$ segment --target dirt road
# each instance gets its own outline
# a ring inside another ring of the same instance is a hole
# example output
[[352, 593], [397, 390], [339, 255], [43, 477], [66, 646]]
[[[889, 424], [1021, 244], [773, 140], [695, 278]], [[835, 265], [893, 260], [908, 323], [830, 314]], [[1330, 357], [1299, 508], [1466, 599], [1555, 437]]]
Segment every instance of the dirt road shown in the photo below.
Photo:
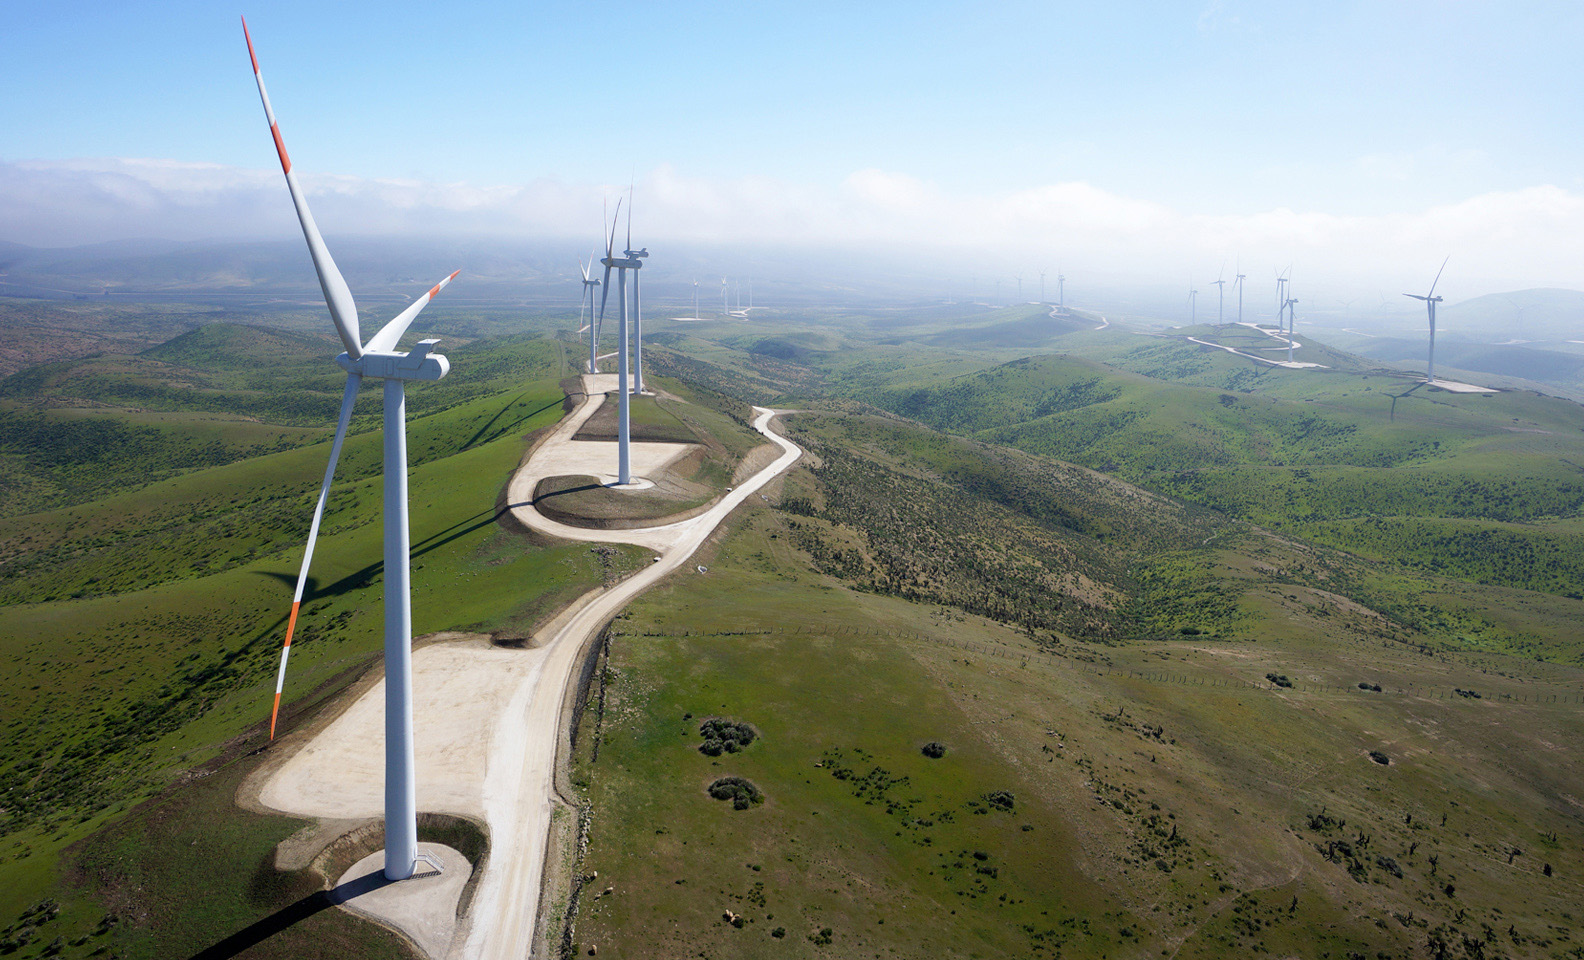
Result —
[[[487, 960], [525, 960], [532, 948], [555, 794], [554, 773], [558, 747], [567, 733], [561, 729], [562, 707], [582, 653], [606, 624], [639, 594], [682, 566], [733, 510], [794, 464], [803, 451], [768, 428], [775, 411], [757, 407], [754, 427], [781, 448], [782, 454], [702, 515], [673, 524], [633, 530], [597, 530], [568, 527], [543, 518], [528, 501], [539, 478], [562, 473], [561, 464], [579, 461], [586, 451], [566, 450], [577, 430], [604, 398], [597, 394], [558, 427], [513, 480], [507, 493], [514, 516], [533, 528], [571, 540], [636, 543], [657, 551], [658, 561], [611, 588], [589, 592], [547, 625], [535, 649], [505, 652], [484, 642], [430, 645], [415, 653], [416, 753], [419, 809], [478, 817], [488, 823], [492, 846], [465, 925], [459, 932], [447, 957]], [[336, 819], [378, 815], [382, 793], [383, 684], [377, 684], [280, 768], [261, 790], [260, 800], [269, 807], [294, 815]], [[675, 449], [651, 451], [656, 466], [668, 462]], [[614, 444], [602, 444], [613, 458]]]

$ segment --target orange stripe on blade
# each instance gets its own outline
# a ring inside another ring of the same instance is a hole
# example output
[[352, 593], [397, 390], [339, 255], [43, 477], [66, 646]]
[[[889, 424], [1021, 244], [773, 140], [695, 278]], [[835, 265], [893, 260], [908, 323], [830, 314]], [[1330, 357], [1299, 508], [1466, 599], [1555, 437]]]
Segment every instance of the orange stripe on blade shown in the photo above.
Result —
[[290, 647], [295, 625], [299, 610], [300, 602], [293, 602], [289, 617], [288, 626], [284, 647]]
[[272, 711], [270, 730], [270, 740], [274, 739], [279, 706], [280, 704], [281, 694], [277, 692], [274, 698], [274, 705]]
[[290, 160], [278, 129], [278, 123], [271, 124], [271, 130], [280, 160], [283, 168], [283, 172], [289, 173], [291, 168]]
[[256, 58], [248, 29], [246, 24], [245, 17], [242, 17], [242, 23], [250, 57], [255, 74], [258, 74], [259, 70]]

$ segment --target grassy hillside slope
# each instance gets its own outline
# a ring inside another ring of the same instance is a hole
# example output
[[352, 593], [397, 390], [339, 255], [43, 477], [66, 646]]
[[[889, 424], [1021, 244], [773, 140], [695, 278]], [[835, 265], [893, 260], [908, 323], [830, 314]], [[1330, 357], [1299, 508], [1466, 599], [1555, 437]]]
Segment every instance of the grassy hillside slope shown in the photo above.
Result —
[[[258, 857], [298, 827], [291, 820], [235, 815], [220, 783], [237, 783], [262, 740], [291, 590], [328, 445], [321, 443], [163, 480], [128, 493], [45, 514], [0, 521], [5, 576], [0, 585], [0, 652], [10, 664], [0, 707], [0, 793], [6, 797], [0, 829], [0, 927], [22, 919], [29, 906], [49, 896], [66, 908], [19, 956], [36, 956], [56, 934], [89, 939], [61, 956], [85, 955], [109, 939], [119, 956], [188, 956], [303, 895], [297, 887], [254, 877]], [[498, 498], [524, 450], [524, 438], [561, 417], [561, 353], [556, 343], [505, 343], [483, 357], [506, 375], [461, 382], [463, 397], [410, 420], [414, 633], [461, 629], [521, 636], [541, 617], [608, 576], [642, 562], [637, 550], [601, 555], [585, 546], [536, 542], [499, 524]], [[380, 437], [365, 431], [348, 439], [298, 627], [281, 723], [288, 734], [318, 706], [376, 662], [381, 640]], [[200, 829], [219, 851], [234, 843], [239, 859], [171, 856], [173, 814], [201, 810]], [[316, 942], [310, 926], [269, 946], [268, 955], [331, 956], [356, 924], [333, 911], [322, 920], [343, 932]], [[526, 368], [538, 378], [515, 382], [513, 372]], [[114, 914], [114, 925], [93, 933], [103, 917]]]

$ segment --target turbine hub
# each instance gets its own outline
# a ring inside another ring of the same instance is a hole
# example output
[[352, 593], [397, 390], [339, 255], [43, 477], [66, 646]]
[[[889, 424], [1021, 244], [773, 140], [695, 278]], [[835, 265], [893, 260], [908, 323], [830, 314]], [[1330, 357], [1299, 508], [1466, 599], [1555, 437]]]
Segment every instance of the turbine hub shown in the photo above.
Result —
[[429, 339], [419, 342], [409, 353], [381, 352], [364, 353], [359, 359], [351, 359], [347, 352], [337, 356], [337, 364], [350, 373], [357, 373], [364, 377], [410, 381], [436, 381], [444, 377], [449, 371], [449, 360], [444, 356], [430, 352], [439, 339]]

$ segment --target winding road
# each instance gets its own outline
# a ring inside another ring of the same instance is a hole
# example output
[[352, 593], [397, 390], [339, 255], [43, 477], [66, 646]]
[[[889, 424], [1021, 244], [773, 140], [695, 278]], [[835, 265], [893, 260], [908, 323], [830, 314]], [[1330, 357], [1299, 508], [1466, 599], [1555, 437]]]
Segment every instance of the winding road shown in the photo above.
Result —
[[[612, 587], [590, 591], [556, 616], [540, 633], [532, 650], [503, 650], [483, 641], [431, 644], [413, 655], [419, 809], [484, 819], [492, 844], [467, 917], [445, 957], [472, 960], [526, 960], [533, 947], [552, 817], [556, 805], [555, 770], [558, 752], [568, 732], [561, 727], [564, 702], [584, 653], [606, 624], [641, 593], [683, 566], [734, 509], [792, 466], [803, 451], [768, 427], [777, 411], [755, 406], [754, 428], [782, 449], [780, 455], [704, 513], [684, 521], [627, 531], [574, 528], [545, 518], [530, 503], [538, 479], [566, 473], [567, 464], [583, 462], [592, 447], [613, 463], [616, 444], [571, 439], [606, 397], [595, 389], [616, 378], [585, 378], [591, 396], [563, 421], [512, 479], [508, 489], [509, 510], [532, 529], [568, 540], [638, 544], [658, 552], [657, 561]], [[258, 799], [265, 806], [291, 815], [340, 820], [382, 815], [384, 681], [374, 685], [284, 763], [260, 789]], [[677, 444], [633, 444], [635, 471], [662, 466], [688, 448]]]

